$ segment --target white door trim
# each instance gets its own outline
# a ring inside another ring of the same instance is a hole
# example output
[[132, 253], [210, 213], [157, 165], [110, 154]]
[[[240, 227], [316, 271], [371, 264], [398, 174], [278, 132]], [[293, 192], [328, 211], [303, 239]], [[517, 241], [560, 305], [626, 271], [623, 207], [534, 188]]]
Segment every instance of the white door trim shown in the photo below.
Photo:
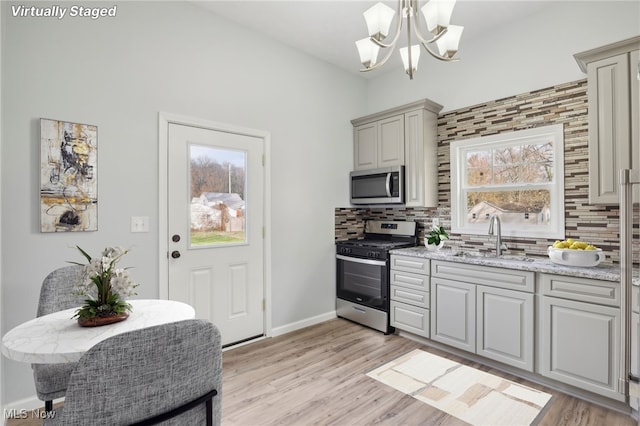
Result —
[[164, 112], [159, 112], [159, 150], [158, 175], [159, 188], [158, 192], [159, 206], [158, 210], [159, 266], [159, 295], [161, 299], [168, 299], [169, 289], [168, 270], [169, 266], [168, 255], [168, 169], [168, 130], [169, 124], [178, 124], [218, 131], [228, 132], [262, 139], [264, 144], [264, 180], [263, 184], [264, 196], [264, 225], [265, 233], [263, 241], [264, 257], [264, 295], [265, 299], [264, 326], [265, 336], [272, 337], [271, 315], [272, 309], [271, 284], [271, 184], [270, 151], [270, 132], [242, 127], [238, 126]]

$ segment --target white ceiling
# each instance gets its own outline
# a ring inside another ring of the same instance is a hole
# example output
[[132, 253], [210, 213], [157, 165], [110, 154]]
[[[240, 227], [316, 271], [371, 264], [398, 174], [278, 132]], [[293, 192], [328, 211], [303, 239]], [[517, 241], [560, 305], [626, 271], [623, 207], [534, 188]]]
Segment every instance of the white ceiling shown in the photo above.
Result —
[[[359, 73], [360, 66], [358, 54], [354, 42], [367, 36], [367, 29], [362, 13], [378, 1], [375, 0], [291, 0], [285, 1], [263, 0], [196, 0], [192, 2], [222, 17], [314, 56], [348, 71], [367, 77], [380, 72], [386, 67], [371, 73]], [[545, 0], [457, 0], [450, 23], [465, 26], [461, 44], [467, 39], [476, 39], [502, 24], [512, 24], [519, 19], [538, 12], [545, 7]], [[383, 1], [393, 8], [397, 9], [397, 1]], [[420, 7], [425, 3], [421, 0]]]

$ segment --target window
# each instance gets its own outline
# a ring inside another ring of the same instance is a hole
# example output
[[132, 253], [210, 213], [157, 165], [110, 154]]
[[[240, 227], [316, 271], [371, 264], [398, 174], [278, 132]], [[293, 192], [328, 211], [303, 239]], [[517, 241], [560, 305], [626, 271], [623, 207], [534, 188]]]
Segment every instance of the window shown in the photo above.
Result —
[[190, 248], [217, 245], [234, 245], [246, 243], [245, 204], [246, 173], [247, 153], [239, 150], [232, 150], [206, 145], [189, 144], [190, 158]]
[[503, 236], [545, 238], [564, 238], [564, 141], [562, 124], [452, 142], [450, 147], [451, 159], [451, 203], [452, 233], [487, 234], [491, 216], [496, 215], [501, 218]]

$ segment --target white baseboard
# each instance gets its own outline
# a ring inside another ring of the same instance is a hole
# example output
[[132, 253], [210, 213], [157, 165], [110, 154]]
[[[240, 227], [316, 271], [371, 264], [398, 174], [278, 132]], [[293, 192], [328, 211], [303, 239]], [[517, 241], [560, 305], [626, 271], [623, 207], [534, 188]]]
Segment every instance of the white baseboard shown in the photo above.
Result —
[[282, 326], [271, 329], [271, 337], [275, 337], [281, 335], [304, 328], [314, 325], [336, 318], [337, 316], [335, 311], [331, 311], [314, 317], [312, 317]]

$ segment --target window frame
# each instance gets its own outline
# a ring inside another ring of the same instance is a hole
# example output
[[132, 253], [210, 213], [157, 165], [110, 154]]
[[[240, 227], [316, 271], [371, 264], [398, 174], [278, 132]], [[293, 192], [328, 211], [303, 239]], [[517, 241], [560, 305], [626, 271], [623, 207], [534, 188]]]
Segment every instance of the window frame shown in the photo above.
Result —
[[[560, 124], [473, 138], [450, 142], [451, 183], [451, 233], [482, 235], [488, 235], [488, 223], [470, 223], [466, 220], [468, 215], [466, 204], [467, 192], [480, 190], [491, 191], [527, 189], [548, 189], [550, 193], [550, 203], [551, 217], [548, 225], [516, 225], [503, 222], [501, 228], [503, 236], [510, 237], [564, 239], [565, 232], [564, 175], [564, 126]], [[471, 187], [466, 184], [466, 178], [467, 164], [466, 153], [470, 151], [486, 150], [516, 145], [537, 144], [550, 141], [553, 146], [553, 179], [549, 183], [495, 184]]]

